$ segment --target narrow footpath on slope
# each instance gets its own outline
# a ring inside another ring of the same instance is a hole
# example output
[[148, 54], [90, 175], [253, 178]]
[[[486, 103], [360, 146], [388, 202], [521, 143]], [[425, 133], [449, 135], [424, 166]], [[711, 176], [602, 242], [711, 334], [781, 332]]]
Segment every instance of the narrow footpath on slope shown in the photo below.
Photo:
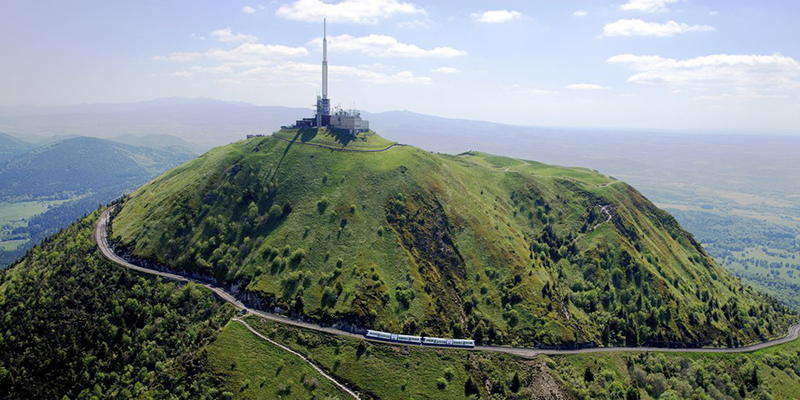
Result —
[[354, 398], [360, 400], [360, 397], [356, 393], [345, 386], [329, 375], [306, 357], [303, 355], [265, 336], [253, 328], [245, 321], [239, 318], [232, 319], [242, 324], [255, 335], [263, 340], [268, 342], [300, 358], [325, 378], [350, 395]]
[[[216, 295], [240, 309], [257, 316], [276, 322], [335, 335], [361, 339], [379, 343], [388, 343], [383, 341], [367, 338], [363, 335], [353, 333], [304, 321], [296, 320], [247, 307], [233, 295], [228, 292], [223, 288], [204, 281], [170, 272], [161, 271], [133, 264], [124, 259], [115, 253], [108, 243], [107, 229], [111, 213], [115, 206], [111, 206], [102, 213], [96, 226], [95, 238], [99, 248], [104, 257], [115, 264], [140, 272], [178, 281], [192, 282], [212, 290]], [[659, 352], [682, 353], [746, 353], [775, 346], [796, 340], [800, 332], [800, 323], [790, 327], [787, 335], [781, 338], [740, 347], [728, 348], [670, 348], [648, 347], [599, 347], [569, 350], [545, 349], [518, 347], [480, 346], [463, 350], [501, 352], [527, 358], [533, 358], [539, 355], [562, 355], [611, 352]], [[452, 349], [452, 347], [441, 347], [437, 346], [404, 344], [392, 342], [396, 346], [413, 346]]]

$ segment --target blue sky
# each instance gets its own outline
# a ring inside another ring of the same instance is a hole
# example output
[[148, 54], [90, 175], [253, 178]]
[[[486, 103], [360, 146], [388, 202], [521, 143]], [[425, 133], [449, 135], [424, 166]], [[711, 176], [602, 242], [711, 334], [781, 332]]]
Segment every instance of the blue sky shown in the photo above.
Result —
[[33, 1], [7, 0], [0, 4], [0, 13], [6, 17], [0, 28], [0, 105], [55, 105], [81, 103], [138, 101], [167, 96], [207, 97], [269, 105], [310, 107], [319, 88], [322, 18], [327, 16], [331, 73], [330, 95], [334, 103], [374, 112], [403, 109], [440, 116], [542, 126], [800, 133], [800, 23], [800, 2], [731, 0], [487, 1], [422, 2], [394, 0], [168, 1]]

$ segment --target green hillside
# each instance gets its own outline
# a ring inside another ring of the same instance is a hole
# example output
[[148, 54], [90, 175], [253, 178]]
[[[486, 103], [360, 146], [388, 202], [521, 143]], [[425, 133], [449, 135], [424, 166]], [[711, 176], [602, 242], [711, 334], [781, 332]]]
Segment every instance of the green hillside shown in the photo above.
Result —
[[207, 350], [209, 371], [220, 380], [225, 391], [236, 394], [236, 398], [266, 399], [275, 398], [308, 399], [345, 399], [351, 397], [323, 377], [298, 357], [259, 338], [240, 323], [232, 321], [228, 323]]
[[[784, 334], [790, 317], [784, 307], [746, 287], [716, 264], [672, 216], [654, 206], [634, 188], [588, 169], [559, 167], [478, 153], [455, 155], [434, 154], [412, 147], [396, 147], [384, 152], [336, 151], [302, 143], [326, 140], [327, 132], [280, 132], [278, 136], [295, 138], [295, 143], [273, 137], [253, 138], [215, 149], [171, 171], [133, 193], [115, 219], [113, 236], [138, 256], [178, 269], [204, 274], [234, 286], [267, 309], [275, 307], [319, 321], [352, 323], [386, 330], [476, 338], [479, 342], [517, 345], [587, 343], [624, 345], [680, 343], [735, 345]], [[367, 144], [383, 140], [373, 135], [361, 141]]]
[[[319, 366], [327, 370], [338, 380], [347, 382], [366, 398], [393, 399], [532, 399], [536, 400], [565, 399], [773, 399], [795, 398], [800, 386], [800, 340], [751, 353], [736, 354], [629, 352], [543, 356], [528, 360], [500, 353], [406, 347], [328, 335], [276, 323], [249, 316], [246, 320], [257, 330], [279, 342], [314, 359]], [[242, 336], [239, 341], [244, 347], [251, 338]], [[257, 373], [265, 375], [277, 368], [273, 367]], [[218, 340], [233, 334], [225, 332]], [[226, 331], [234, 327], [228, 324]]]

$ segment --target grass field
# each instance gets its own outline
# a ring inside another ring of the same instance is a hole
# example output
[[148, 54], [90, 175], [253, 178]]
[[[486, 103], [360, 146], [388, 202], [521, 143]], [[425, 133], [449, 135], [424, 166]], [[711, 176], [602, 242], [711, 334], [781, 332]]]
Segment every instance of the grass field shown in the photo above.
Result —
[[352, 398], [322, 376], [298, 357], [257, 337], [239, 322], [231, 321], [223, 329], [207, 351], [211, 367], [216, 376], [223, 380], [226, 390], [236, 398], [265, 399], [347, 399]]
[[781, 279], [788, 283], [792, 283], [796, 284], [800, 283], [800, 259], [797, 258], [797, 254], [793, 254], [777, 249], [766, 249], [763, 247], [752, 247], [740, 252], [731, 252], [733, 256], [727, 260], [726, 265], [731, 271], [746, 271], [763, 276], [771, 276], [777, 279]]
[[53, 200], [51, 201], [30, 201], [10, 203], [0, 202], [0, 225], [19, 223], [28, 218], [46, 211], [51, 206], [56, 206], [70, 200]]
[[73, 199], [66, 200], [28, 201], [11, 203], [5, 202], [0, 202], [0, 247], [4, 250], [12, 250], [23, 244], [27, 243], [27, 239], [19, 238], [9, 238], [12, 230], [18, 227], [22, 227], [27, 226], [29, 218], [47, 211], [51, 207], [60, 205]]
[[19, 239], [17, 240], [6, 240], [0, 241], [0, 249], [8, 251], [13, 250], [14, 250], [20, 246], [23, 245], [29, 241], [27, 240]]

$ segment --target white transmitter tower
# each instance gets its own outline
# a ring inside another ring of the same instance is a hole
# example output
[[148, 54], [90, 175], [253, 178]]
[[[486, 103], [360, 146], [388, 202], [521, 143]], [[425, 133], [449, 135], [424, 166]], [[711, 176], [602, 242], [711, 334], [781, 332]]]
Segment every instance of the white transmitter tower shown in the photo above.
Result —
[[328, 67], [327, 56], [326, 19], [324, 19], [323, 49], [322, 72], [322, 93], [320, 98], [318, 95], [317, 104], [316, 126], [328, 126], [330, 123], [330, 101], [328, 98]]
[[359, 111], [354, 109], [348, 110], [344, 110], [337, 106], [334, 113], [331, 112], [330, 100], [328, 97], [328, 72], [327, 49], [327, 37], [326, 20], [324, 20], [323, 35], [322, 84], [322, 90], [321, 95], [317, 95], [316, 110], [316, 115], [312, 118], [306, 118], [296, 121], [294, 128], [301, 129], [327, 127], [340, 131], [344, 131], [352, 135], [369, 131], [369, 122], [362, 119]]

